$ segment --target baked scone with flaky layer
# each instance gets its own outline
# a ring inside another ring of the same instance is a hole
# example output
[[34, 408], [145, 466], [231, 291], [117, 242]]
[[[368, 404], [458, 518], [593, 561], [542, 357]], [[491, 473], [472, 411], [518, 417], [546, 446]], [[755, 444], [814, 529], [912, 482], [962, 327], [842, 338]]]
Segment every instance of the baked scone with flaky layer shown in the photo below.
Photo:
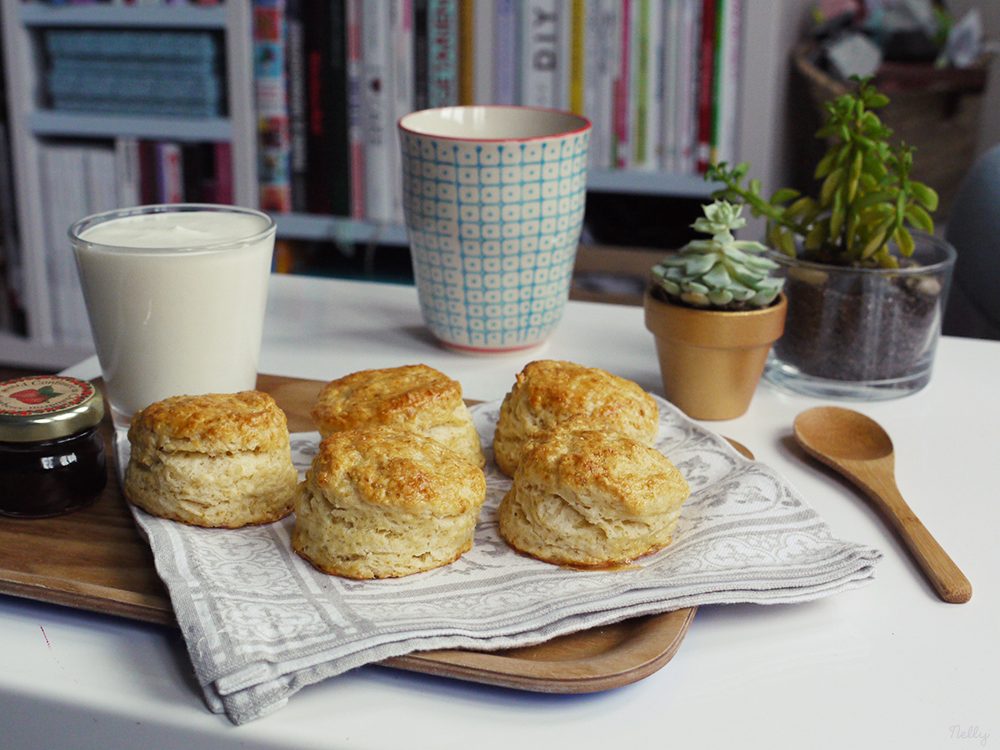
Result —
[[425, 436], [388, 427], [377, 426], [335, 432], [323, 440], [296, 498], [292, 545], [297, 553], [323, 572], [356, 579], [399, 577], [436, 568], [453, 562], [472, 547], [475, 525], [486, 494], [485, 476], [482, 471], [440, 443]]
[[336, 432], [367, 426], [390, 426], [424, 435], [448, 447], [478, 467], [486, 465], [481, 444], [470, 413], [462, 398], [461, 384], [437, 370], [422, 364], [399, 367], [359, 371], [328, 383], [321, 391], [311, 414], [321, 434], [326, 437]]
[[502, 403], [494, 438], [494, 454], [497, 465], [507, 476], [513, 476], [519, 462], [523, 446], [541, 434], [571, 420], [580, 429], [596, 429], [620, 433], [650, 445], [658, 432], [658, 408], [653, 398], [635, 383], [602, 370], [564, 361], [539, 360], [527, 364], [517, 376], [515, 384]]
[[237, 393], [171, 397], [146, 407], [133, 417], [128, 434], [132, 452], [125, 472], [124, 491], [129, 501], [151, 514], [195, 526], [229, 528], [273, 522], [291, 513], [299, 476], [292, 463], [286, 416], [270, 395], [255, 391]]
[[557, 429], [526, 448], [511, 487], [499, 505], [499, 533], [514, 549], [547, 562], [584, 567], [599, 567], [626, 563], [669, 545], [683, 504], [689, 495], [689, 486], [679, 470], [660, 452], [629, 437], [614, 433]]

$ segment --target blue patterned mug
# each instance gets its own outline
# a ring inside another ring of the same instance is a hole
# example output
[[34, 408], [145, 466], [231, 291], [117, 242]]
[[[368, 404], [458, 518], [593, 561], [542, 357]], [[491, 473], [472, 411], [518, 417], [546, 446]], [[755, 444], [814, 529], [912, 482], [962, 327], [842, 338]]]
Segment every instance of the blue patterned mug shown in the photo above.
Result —
[[584, 117], [550, 109], [510, 106], [463, 106], [424, 110], [403, 116], [398, 123], [402, 156], [404, 209], [421, 311], [430, 330], [445, 346], [472, 352], [504, 352], [532, 347], [545, 340], [561, 319], [567, 298], [584, 214], [590, 122]]

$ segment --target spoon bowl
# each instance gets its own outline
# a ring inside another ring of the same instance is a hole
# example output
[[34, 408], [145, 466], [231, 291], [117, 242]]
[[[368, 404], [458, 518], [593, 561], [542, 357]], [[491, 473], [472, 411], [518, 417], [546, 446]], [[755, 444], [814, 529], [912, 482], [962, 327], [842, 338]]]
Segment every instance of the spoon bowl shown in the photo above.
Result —
[[817, 407], [800, 413], [794, 423], [796, 440], [814, 455], [821, 454], [835, 458], [858, 460], [871, 460], [880, 459], [893, 454], [893, 444], [890, 437], [879, 424], [864, 414], [848, 409], [837, 407]]
[[865, 415], [845, 408], [827, 406], [813, 408], [799, 414], [795, 419], [793, 429], [796, 440], [807, 453], [840, 473], [861, 488], [894, 529], [942, 600], [952, 603], [965, 603], [971, 598], [972, 590], [970, 582], [909, 507], [897, 487], [894, 475], [894, 451], [891, 438], [879, 424]]

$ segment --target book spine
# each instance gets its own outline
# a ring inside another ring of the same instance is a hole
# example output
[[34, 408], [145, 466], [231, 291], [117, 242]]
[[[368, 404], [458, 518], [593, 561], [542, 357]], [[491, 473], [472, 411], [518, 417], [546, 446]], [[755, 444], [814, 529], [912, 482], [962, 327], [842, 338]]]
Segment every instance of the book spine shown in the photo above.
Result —
[[614, 87], [614, 114], [613, 163], [616, 168], [623, 169], [630, 167], [631, 156], [629, 143], [630, 125], [631, 38], [632, 16], [633, 9], [631, 0], [621, 0], [621, 12], [619, 30], [620, 45], [618, 51], [618, 65]]
[[737, 114], [740, 100], [743, 46], [744, 0], [728, 0], [728, 8], [726, 28], [724, 33], [726, 52], [723, 69], [723, 90], [721, 101], [723, 106], [720, 130], [720, 142], [719, 161], [733, 162], [737, 160], [739, 119]]
[[667, 172], [678, 172], [677, 143], [677, 124], [679, 64], [678, 55], [680, 44], [680, 10], [681, 0], [667, 0], [664, 8], [662, 28], [663, 44], [663, 58], [660, 74], [662, 82], [663, 94], [660, 145], [661, 154], [660, 161], [661, 168]]
[[413, 0], [414, 28], [414, 51], [413, 55], [414, 75], [414, 107], [417, 111], [429, 108], [429, 37], [430, 29], [428, 0]]
[[727, 55], [725, 34], [730, 7], [728, 0], [716, 0], [716, 5], [713, 54], [713, 74], [711, 100], [711, 123], [709, 143], [709, 164], [717, 164], [719, 158], [720, 140], [724, 106], [723, 97], [723, 84], [725, 59]]
[[520, 58], [519, 46], [520, 36], [519, 32], [521, 7], [517, 0], [496, 0], [496, 15], [494, 36], [496, 53], [493, 59], [494, 71], [494, 103], [510, 105], [521, 101], [517, 71]]
[[585, 91], [587, 40], [587, 5], [586, 0], [572, 0], [570, 7], [571, 19], [570, 23], [569, 46], [569, 109], [579, 115], [585, 115]]
[[711, 156], [712, 110], [716, 23], [716, 0], [703, 0], [702, 6], [700, 44], [698, 56], [699, 66], [697, 85], [697, 106], [696, 171], [703, 174], [707, 170]]
[[142, 204], [157, 203], [156, 164], [155, 143], [147, 140], [142, 140], [138, 143], [140, 186], [140, 200]]
[[657, 169], [659, 165], [659, 122], [662, 100], [659, 70], [661, 66], [660, 3], [653, 0], [639, 0], [633, 7], [633, 29], [632, 83], [631, 90], [633, 98], [631, 111], [633, 131], [632, 168], [643, 170]]
[[258, 121], [258, 177], [260, 185], [260, 204], [262, 209], [278, 212], [291, 211], [291, 187], [289, 175], [290, 145], [287, 100], [284, 70], [285, 48], [284, 18], [285, 0], [254, 0], [253, 24], [254, 28], [255, 80], [255, 93]]
[[392, 217], [390, 158], [388, 153], [392, 114], [391, 99], [393, 87], [391, 77], [390, 2], [364, 3], [361, 19], [362, 72], [361, 76], [362, 98], [362, 130], [364, 149], [366, 219], [377, 222], [389, 222]]
[[351, 207], [350, 216], [356, 219], [366, 218], [365, 195], [365, 186], [364, 139], [362, 129], [362, 114], [363, 100], [361, 87], [362, 61], [361, 23], [362, 19], [362, 0], [347, 0], [346, 24], [347, 28], [347, 47], [348, 138], [350, 157], [350, 193]]
[[458, 102], [458, 11], [457, 0], [428, 0], [428, 106], [433, 107], [455, 106]]
[[292, 210], [306, 212], [308, 191], [307, 172], [309, 159], [308, 150], [308, 102], [306, 92], [306, 63], [304, 19], [302, 0], [286, 0], [285, 40], [287, 53], [285, 61], [290, 144], [289, 171]]
[[684, 174], [696, 174], [697, 98], [699, 71], [699, 48], [702, 0], [682, 0], [681, 48], [678, 56], [680, 64], [678, 102], [678, 144], [679, 170]]
[[457, 22], [458, 36], [457, 44], [458, 96], [458, 103], [462, 105], [470, 105], [474, 103], [475, 72], [474, 38], [476, 10], [474, 0], [458, 0], [458, 18]]
[[393, 110], [389, 125], [388, 135], [390, 166], [390, 180], [392, 205], [390, 219], [401, 226], [404, 222], [402, 187], [402, 165], [397, 130], [398, 119], [414, 110], [414, 20], [412, 0], [394, 0], [392, 7], [392, 30], [393, 48], [392, 71], [393, 97]]
[[115, 183], [117, 188], [116, 197], [117, 205], [121, 207], [128, 207], [137, 205], [141, 202], [140, 185], [139, 142], [134, 138], [118, 138], [115, 142]]
[[477, 0], [475, 4], [473, 32], [473, 65], [474, 69], [473, 104], [491, 104], [495, 102], [494, 87], [495, 80], [494, 71], [494, 61], [496, 57], [495, 43], [496, 5], [495, 0]]
[[[338, 163], [335, 156], [339, 147], [346, 150], [346, 113], [342, 126], [344, 133], [344, 145], [337, 142], [334, 132], [336, 124], [331, 111], [335, 105], [334, 94], [338, 87], [343, 91], [344, 83], [337, 80], [332, 61], [339, 48], [342, 54], [343, 36], [332, 24], [332, 16], [336, 13], [335, 6], [339, 6], [342, 14], [342, 3], [310, 3], [305, 6], [303, 44], [306, 111], [306, 152], [308, 159], [306, 167], [306, 212], [326, 215], [335, 213], [333, 202], [334, 184], [342, 179], [346, 172], [346, 156]], [[339, 213], [346, 214], [349, 209], [345, 205]]]
[[232, 148], [230, 142], [218, 142], [213, 145], [214, 153], [214, 184], [217, 204], [232, 205], [235, 199]]
[[157, 201], [163, 203], [178, 203], [184, 201], [181, 150], [179, 144], [170, 142], [159, 142], [155, 144], [157, 188]]
[[564, 109], [568, 106], [568, 26], [567, 5], [559, 0], [532, 0], [525, 5], [521, 21], [521, 98], [523, 104]]

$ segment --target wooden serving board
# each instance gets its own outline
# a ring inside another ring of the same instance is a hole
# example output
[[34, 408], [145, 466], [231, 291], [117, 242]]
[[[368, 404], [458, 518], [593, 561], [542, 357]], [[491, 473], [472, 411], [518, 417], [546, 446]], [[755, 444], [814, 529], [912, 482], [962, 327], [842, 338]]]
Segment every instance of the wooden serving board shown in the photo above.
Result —
[[[176, 626], [167, 591], [157, 575], [151, 551], [137, 529], [121, 493], [113, 465], [109, 459], [107, 487], [93, 505], [62, 517], [27, 520], [0, 517], [0, 593], [144, 621]], [[579, 693], [603, 690], [634, 682], [663, 667], [677, 651], [695, 615], [695, 607], [634, 619], [561, 637], [533, 647], [491, 652], [447, 650], [416, 653], [384, 661], [383, 666], [539, 692]], [[272, 394], [287, 415], [292, 432], [314, 430], [308, 413], [322, 383], [261, 374], [257, 387]], [[114, 455], [110, 422], [102, 425], [109, 457]]]

